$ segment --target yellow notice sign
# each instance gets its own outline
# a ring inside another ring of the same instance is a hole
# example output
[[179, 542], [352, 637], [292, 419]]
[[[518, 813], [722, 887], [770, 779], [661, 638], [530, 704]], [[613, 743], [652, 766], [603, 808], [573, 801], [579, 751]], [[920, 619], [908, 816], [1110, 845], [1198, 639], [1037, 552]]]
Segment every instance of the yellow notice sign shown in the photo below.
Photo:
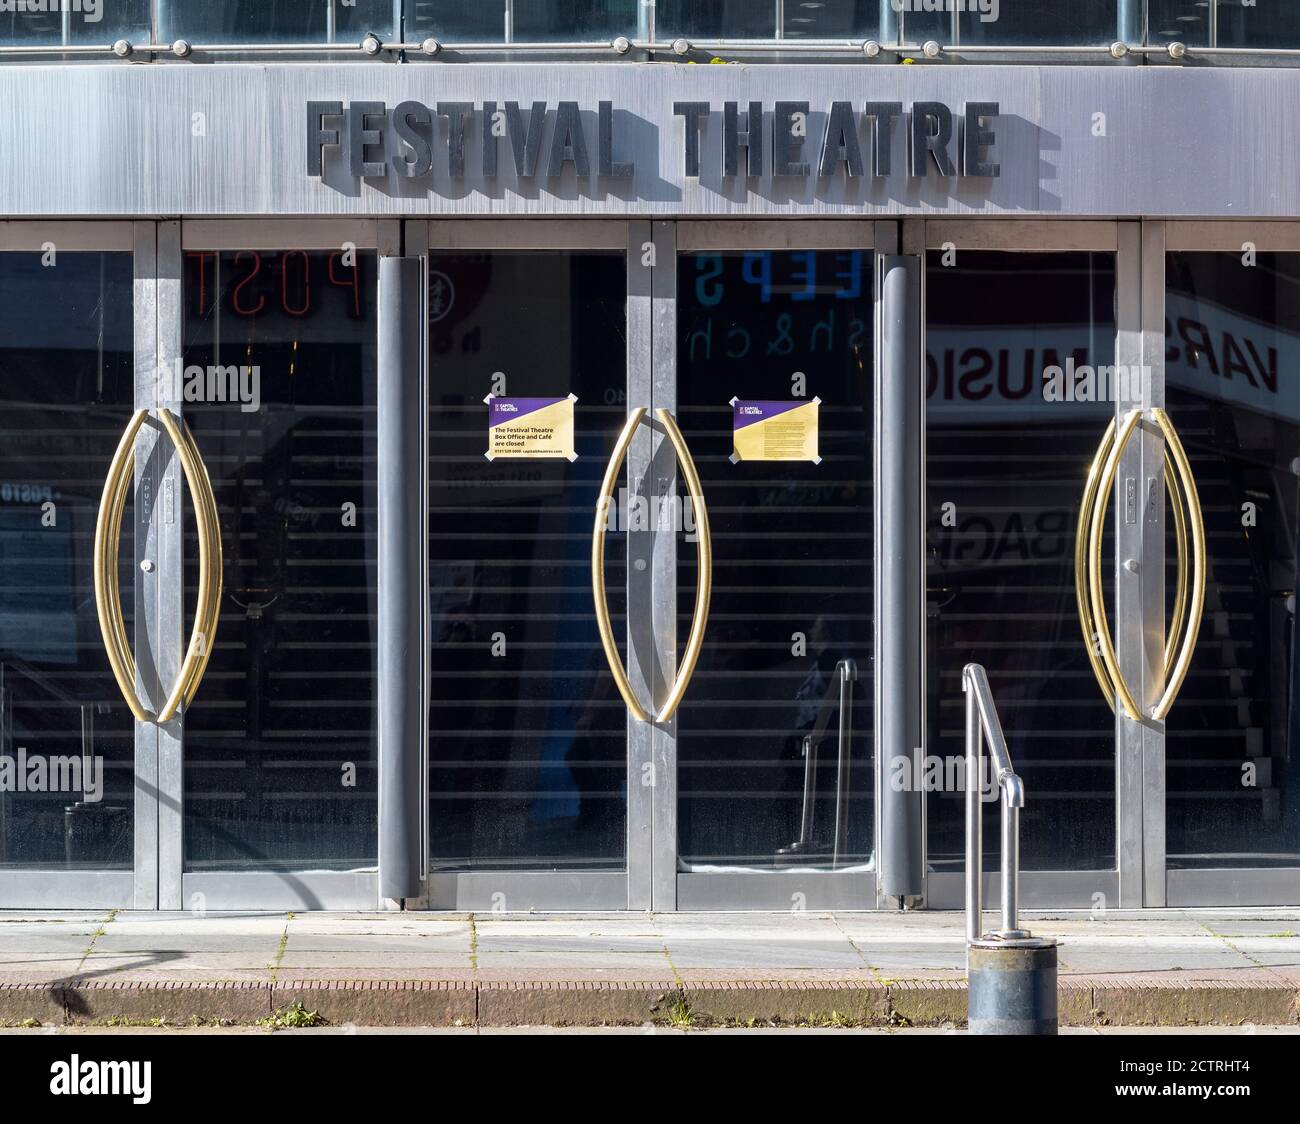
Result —
[[485, 455], [488, 460], [536, 458], [576, 460], [574, 433], [574, 406], [577, 397], [571, 394], [562, 398], [488, 396], [485, 400], [489, 407], [489, 447]]
[[820, 463], [818, 444], [820, 398], [805, 402], [746, 400], [733, 398], [733, 446], [732, 463], [743, 461], [800, 461]]

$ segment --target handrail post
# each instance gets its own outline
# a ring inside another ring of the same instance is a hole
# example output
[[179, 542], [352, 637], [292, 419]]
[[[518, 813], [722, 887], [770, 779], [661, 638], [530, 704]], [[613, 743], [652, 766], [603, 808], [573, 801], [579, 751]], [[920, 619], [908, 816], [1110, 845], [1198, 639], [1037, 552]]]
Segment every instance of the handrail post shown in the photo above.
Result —
[[1001, 932], [1008, 934], [1017, 932], [1019, 856], [1019, 809], [1011, 805], [1010, 792], [1003, 787], [1001, 805]]
[[[1019, 810], [1024, 804], [1024, 787], [1015, 772], [984, 668], [971, 662], [962, 669], [962, 687], [966, 697], [966, 851], [968, 1027], [971, 1034], [1024, 1034], [1053, 1035], [1057, 1033], [1057, 956], [1055, 940], [1036, 937], [1018, 926]], [[1001, 927], [985, 935], [982, 931], [982, 767], [984, 740], [986, 736], [1001, 798]]]
[[966, 847], [965, 879], [966, 885], [966, 932], [968, 941], [978, 941], [982, 932], [982, 814], [980, 806], [981, 789], [982, 729], [976, 698], [976, 687], [970, 675], [964, 670], [962, 678], [962, 686], [966, 696], [966, 756], [965, 765]]

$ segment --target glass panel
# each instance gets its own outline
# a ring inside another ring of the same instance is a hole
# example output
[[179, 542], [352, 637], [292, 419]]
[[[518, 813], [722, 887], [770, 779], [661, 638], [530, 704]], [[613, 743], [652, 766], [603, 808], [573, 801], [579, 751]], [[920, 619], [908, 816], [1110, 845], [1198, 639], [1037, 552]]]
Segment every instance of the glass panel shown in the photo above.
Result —
[[167, 43], [183, 37], [196, 44], [293, 43], [358, 43], [370, 31], [386, 42], [395, 40], [392, 0], [254, 0], [158, 0], [159, 41]]
[[[622, 869], [626, 827], [626, 711], [606, 664], [594, 617], [591, 572], [591, 535], [597, 495], [626, 410], [626, 265], [621, 252], [502, 252], [430, 255], [430, 553], [432, 662], [430, 737], [430, 836], [435, 868]], [[488, 396], [576, 398], [574, 420], [576, 459], [488, 458]], [[626, 537], [621, 519], [606, 539], [606, 575], [615, 636], [626, 631]]]
[[[584, 41], [603, 40], [619, 35], [634, 37], [637, 32], [637, 0], [515, 0], [513, 7], [513, 31], [508, 38], [517, 42]], [[472, 5], [443, 0], [406, 0], [407, 37], [417, 40], [430, 35], [450, 43], [505, 41], [508, 18], [506, 0], [488, 0]]]
[[677, 35], [692, 38], [771, 39], [775, 37], [777, 5], [774, 0], [658, 0], [656, 12], [656, 36], [659, 41], [666, 41]]
[[413, 42], [431, 36], [447, 42], [485, 42], [504, 41], [506, 22], [506, 0], [482, 0], [475, 4], [452, 3], [447, 0], [405, 0], [405, 32]]
[[[678, 267], [678, 421], [701, 476], [714, 541], [713, 592], [705, 643], [692, 684], [678, 712], [679, 850], [689, 868], [847, 868], [871, 862], [873, 833], [873, 476], [873, 255], [860, 251], [759, 251], [681, 256]], [[734, 398], [790, 404], [819, 399], [819, 461], [732, 460]], [[697, 548], [692, 522], [685, 520], [677, 544], [679, 645], [686, 643], [696, 598]], [[845, 741], [839, 742], [842, 662], [855, 668]]]
[[1280, 49], [1300, 47], [1300, 8], [1291, 0], [1218, 0], [1218, 47], [1276, 48]]
[[[375, 255], [359, 252], [353, 266], [338, 252], [221, 251], [185, 254], [184, 411], [215, 489], [223, 540], [224, 594], [212, 661], [185, 720], [186, 868], [347, 869], [374, 865], [376, 855], [375, 692], [376, 627], [375, 508]], [[197, 579], [197, 535], [190, 510], [186, 539], [186, 613], [194, 611]]]
[[836, 37], [874, 38], [879, 36], [881, 9], [880, 0], [786, 0], [784, 7], [784, 37], [818, 39]]
[[950, 44], [954, 41], [953, 16], [951, 12], [921, 10], [925, 7], [924, 0], [910, 0], [900, 0], [900, 4], [894, 5], [900, 42], [907, 44], [919, 44], [933, 39], [941, 44]]
[[[1147, 43], [1161, 47], [1175, 41], [1182, 42], [1192, 46], [1208, 46], [1210, 42], [1210, 0], [1147, 0]], [[1220, 0], [1221, 11], [1224, 0]]]
[[109, 44], [120, 37], [138, 43], [150, 43], [150, 0], [65, 0], [61, 6], [57, 0], [34, 1], [25, 7], [20, 4], [6, 4], [0, 15], [0, 45], [83, 44]]
[[[985, 665], [1016, 770], [1023, 776], [1029, 798], [1020, 818], [1024, 869], [1109, 869], [1115, 866], [1115, 722], [1091, 670], [1076, 610], [1073, 553], [1084, 480], [1115, 406], [1108, 393], [1061, 393], [1067, 361], [1078, 367], [1114, 364], [1114, 255], [957, 251], [955, 263], [944, 265], [945, 253], [931, 252], [927, 271], [928, 673], [927, 768], [929, 856], [937, 869], [959, 869], [963, 861], [964, 698], [959, 677], [967, 661]], [[998, 864], [997, 803], [990, 798], [985, 823], [986, 864]]]
[[[133, 863], [134, 723], [110, 670], [98, 622], [93, 581], [93, 546], [102, 490], [115, 449], [134, 411], [133, 268], [131, 253], [77, 253], [61, 249], [56, 254], [0, 253], [0, 565], [0, 867], [84, 867], [129, 869]], [[133, 502], [128, 500], [121, 538], [118, 581], [131, 638], [134, 563]]]
[[1057, 0], [1051, 3], [1024, 4], [1015, 0], [966, 0], [965, 4], [947, 6], [968, 9], [958, 15], [960, 40], [964, 44], [1051, 46], [1104, 45], [1115, 41], [1117, 34], [1117, 0]]
[[[1300, 865], [1300, 664], [1296, 658], [1297, 553], [1300, 537], [1300, 255], [1262, 253], [1248, 266], [1240, 254], [1177, 253], [1168, 255], [1166, 307], [1167, 410], [1191, 460], [1206, 527], [1208, 563], [1204, 614], [1190, 673], [1167, 721], [1167, 850], [1169, 867]], [[1172, 600], [1176, 546], [1171, 534], [1166, 547], [1171, 566], [1167, 580]]]

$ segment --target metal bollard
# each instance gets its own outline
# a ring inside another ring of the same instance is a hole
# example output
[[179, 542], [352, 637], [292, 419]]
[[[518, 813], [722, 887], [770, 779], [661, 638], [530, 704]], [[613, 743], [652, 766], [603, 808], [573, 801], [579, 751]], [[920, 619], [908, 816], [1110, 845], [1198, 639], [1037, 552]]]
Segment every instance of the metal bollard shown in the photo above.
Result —
[[968, 1029], [970, 1034], [993, 1035], [1056, 1035], [1058, 1031], [1057, 979], [1057, 946], [1054, 940], [1034, 937], [999, 939], [996, 934], [989, 934], [985, 939], [968, 944]]
[[[963, 670], [962, 684], [966, 695], [966, 880], [968, 984], [968, 1029], [971, 1034], [1008, 1035], [1057, 1035], [1058, 1026], [1057, 981], [1057, 942], [1035, 937], [1018, 922], [1019, 810], [1025, 803], [1024, 787], [1014, 771], [984, 668], [970, 663]], [[985, 934], [982, 927], [983, 859], [981, 793], [984, 745], [986, 737], [1001, 796], [1002, 929]]]

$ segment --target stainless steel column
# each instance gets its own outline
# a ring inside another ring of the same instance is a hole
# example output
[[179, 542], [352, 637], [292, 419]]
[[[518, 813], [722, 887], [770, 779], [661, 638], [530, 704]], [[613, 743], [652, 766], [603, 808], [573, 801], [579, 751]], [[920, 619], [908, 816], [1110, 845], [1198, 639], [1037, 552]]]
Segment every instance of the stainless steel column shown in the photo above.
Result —
[[[651, 313], [652, 381], [652, 407], [677, 413], [677, 225], [673, 222], [658, 221], [651, 224], [653, 256]], [[677, 910], [679, 779], [678, 775], [677, 716], [664, 723], [653, 724], [654, 832], [653, 910]], [[670, 530], [653, 538], [651, 630], [654, 638], [650, 672], [654, 708], [656, 713], [675, 677], [677, 658], [677, 560], [678, 536]], [[656, 504], [671, 502], [678, 494], [678, 464], [671, 444], [661, 427], [651, 429], [645, 469]]]
[[[141, 681], [151, 708], [157, 713], [180, 670], [186, 646], [184, 521], [181, 515], [185, 485], [178, 452], [162, 431], [155, 429], [150, 462], [154, 465], [155, 511], [152, 551], [157, 573], [157, 628], [150, 681]], [[204, 899], [183, 899], [185, 782], [184, 757], [184, 720], [188, 708], [157, 730], [157, 909], [203, 911]], [[157, 223], [156, 253], [157, 372], [172, 372], [183, 357], [183, 260], [181, 223], [170, 221]], [[181, 417], [184, 403], [174, 398], [176, 388], [170, 379], [158, 379], [156, 404]]]
[[418, 898], [422, 891], [422, 768], [426, 694], [424, 677], [427, 624], [425, 461], [424, 437], [426, 418], [421, 341], [421, 259], [381, 255], [379, 262], [378, 311], [378, 566], [379, 898], [386, 899]]
[[878, 886], [881, 897], [899, 899], [923, 894], [923, 812], [916, 767], [922, 739], [924, 590], [923, 432], [925, 379], [921, 364], [920, 327], [922, 256], [881, 254], [879, 270], [878, 335], [876, 382], [876, 643], [875, 678], [878, 718], [879, 818]]
[[[146, 558], [159, 563], [159, 529], [154, 519], [158, 464], [153, 456], [158, 443], [155, 429], [143, 425], [136, 439], [135, 523], [134, 592], [134, 650], [137, 655], [137, 694], [151, 706], [161, 705], [163, 672], [153, 654], [165, 640], [158, 620], [160, 578], [165, 574], [170, 582], [181, 583], [181, 570], [168, 571], [155, 564], [147, 573], [140, 565]], [[159, 909], [158, 847], [159, 843], [158, 758], [159, 728], [155, 723], [136, 721], [135, 725], [134, 846], [133, 909], [146, 910]], [[160, 364], [158, 332], [159, 313], [157, 223], [134, 223], [134, 278], [135, 408], [152, 409], [157, 403]], [[179, 717], [171, 724], [173, 733], [179, 732], [181, 721]]]
[[[645, 910], [653, 908], [654, 872], [660, 858], [655, 848], [655, 811], [657, 775], [654, 754], [655, 727], [629, 712], [626, 717], [627, 745], [627, 840], [628, 909]], [[627, 595], [626, 632], [627, 671], [634, 695], [653, 714], [658, 657], [652, 618], [654, 590], [656, 527], [652, 519], [647, 527], [629, 522], [626, 534]], [[648, 220], [627, 223], [627, 410], [644, 409], [648, 413], [652, 407], [654, 306], [652, 290], [655, 262], [652, 246], [652, 225]], [[654, 435], [649, 423], [639, 426], [628, 452], [626, 470], [628, 504], [635, 495], [652, 499], [651, 468]]]

